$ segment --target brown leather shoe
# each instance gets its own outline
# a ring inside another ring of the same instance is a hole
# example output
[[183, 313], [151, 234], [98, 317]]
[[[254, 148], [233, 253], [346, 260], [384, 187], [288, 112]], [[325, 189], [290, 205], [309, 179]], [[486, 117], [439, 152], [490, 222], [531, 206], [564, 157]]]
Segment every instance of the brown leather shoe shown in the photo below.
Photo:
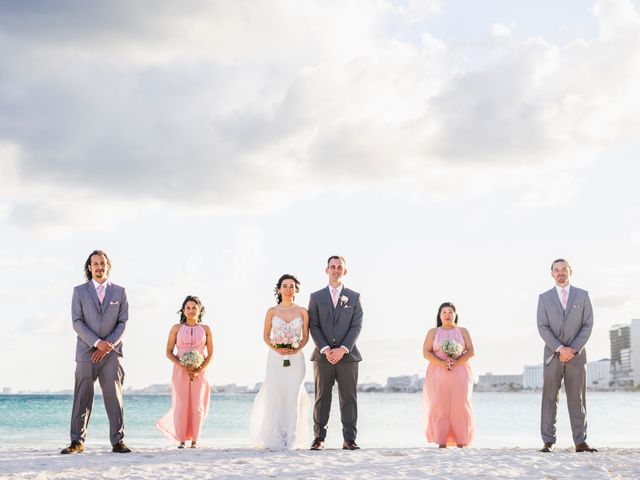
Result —
[[319, 437], [315, 438], [310, 448], [310, 450], [323, 450], [325, 447], [324, 439]]
[[596, 452], [599, 451], [595, 448], [590, 447], [586, 442], [583, 442], [583, 443], [576, 445], [575, 450], [577, 452]]
[[82, 453], [84, 450], [84, 446], [82, 442], [74, 441], [72, 441], [70, 445], [65, 448], [59, 453], [64, 454]]
[[347, 440], [343, 443], [343, 447], [342, 448], [346, 450], [358, 450], [361, 448], [356, 444], [355, 440]]
[[113, 446], [112, 451], [114, 453], [130, 453], [131, 451], [122, 440], [116, 444], [111, 445]]
[[554, 444], [550, 442], [545, 442], [543, 448], [539, 451], [542, 452], [546, 452], [544, 453], [552, 452], [554, 449]]

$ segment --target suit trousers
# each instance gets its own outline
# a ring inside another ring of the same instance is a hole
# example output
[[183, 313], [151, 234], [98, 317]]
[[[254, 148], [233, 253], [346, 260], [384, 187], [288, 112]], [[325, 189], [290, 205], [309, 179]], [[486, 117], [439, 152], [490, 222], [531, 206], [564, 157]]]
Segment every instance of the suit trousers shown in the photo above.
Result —
[[94, 396], [94, 382], [98, 379], [102, 391], [103, 399], [109, 421], [111, 445], [115, 445], [124, 438], [124, 412], [122, 391], [124, 378], [124, 371], [122, 365], [122, 357], [115, 352], [111, 352], [98, 364], [81, 361], [76, 362], [74, 396], [70, 433], [71, 441], [85, 442], [87, 434], [87, 428], [91, 414]]
[[541, 417], [541, 435], [544, 443], [556, 443], [556, 425], [559, 396], [562, 380], [564, 379], [565, 390], [574, 444], [577, 445], [586, 441], [587, 436], [586, 407], [586, 366], [585, 359], [577, 356], [572, 360], [566, 363], [561, 363], [557, 354], [551, 361], [543, 366], [543, 387]]
[[357, 435], [357, 398], [358, 362], [341, 361], [334, 365], [322, 359], [322, 361], [313, 361], [315, 384], [315, 402], [313, 414], [314, 424], [314, 434], [316, 438], [325, 438], [329, 419], [332, 400], [332, 388], [337, 380], [341, 415], [342, 431], [344, 440], [355, 440]]

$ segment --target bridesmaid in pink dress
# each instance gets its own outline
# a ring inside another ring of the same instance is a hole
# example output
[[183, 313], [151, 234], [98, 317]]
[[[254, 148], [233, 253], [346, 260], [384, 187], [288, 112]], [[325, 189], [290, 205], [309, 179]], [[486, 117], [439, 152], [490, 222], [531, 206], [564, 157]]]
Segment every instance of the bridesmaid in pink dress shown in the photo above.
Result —
[[[457, 326], [458, 318], [455, 307], [452, 303], [446, 302], [439, 307], [437, 318], [437, 327], [428, 331], [423, 347], [423, 355], [429, 362], [423, 386], [423, 400], [427, 441], [438, 444], [441, 449], [449, 445], [455, 445], [462, 448], [468, 446], [474, 439], [475, 427], [471, 403], [473, 384], [473, 374], [467, 362], [474, 354], [473, 345], [468, 330]], [[452, 340], [461, 345], [461, 354], [452, 359], [439, 348], [447, 340]]]
[[[186, 440], [191, 440], [191, 448], [196, 448], [201, 427], [208, 415], [210, 396], [210, 386], [205, 374], [206, 369], [212, 358], [213, 352], [213, 341], [209, 326], [200, 324], [206, 310], [197, 296], [186, 296], [180, 311], [180, 323], [173, 326], [170, 331], [165, 354], [174, 365], [172, 380], [172, 406], [168, 413], [159, 420], [156, 425], [165, 435], [180, 442], [178, 448], [184, 448]], [[180, 363], [180, 358], [184, 353], [196, 350], [205, 358], [203, 362], [198, 368], [185, 366]]]

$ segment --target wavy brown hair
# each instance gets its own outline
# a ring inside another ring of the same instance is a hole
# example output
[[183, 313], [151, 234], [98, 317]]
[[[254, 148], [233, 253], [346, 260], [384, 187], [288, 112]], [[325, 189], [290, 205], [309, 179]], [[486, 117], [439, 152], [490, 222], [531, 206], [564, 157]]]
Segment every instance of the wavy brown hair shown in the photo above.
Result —
[[184, 300], [180, 309], [177, 313], [180, 315], [180, 323], [186, 323], [187, 318], [184, 314], [184, 308], [188, 302], [193, 302], [200, 307], [200, 312], [198, 318], [198, 323], [202, 323], [202, 318], [205, 313], [205, 308], [198, 296], [188, 295]]

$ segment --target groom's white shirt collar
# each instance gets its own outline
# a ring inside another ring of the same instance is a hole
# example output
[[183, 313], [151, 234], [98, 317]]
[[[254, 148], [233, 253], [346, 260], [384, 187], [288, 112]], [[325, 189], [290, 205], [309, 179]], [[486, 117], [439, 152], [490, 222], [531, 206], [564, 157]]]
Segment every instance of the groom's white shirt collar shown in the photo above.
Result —
[[[342, 291], [344, 287], [342, 284], [338, 287], [337, 286], [337, 291], [338, 297], [340, 296]], [[329, 292], [331, 293], [333, 288], [335, 288], [330, 285], [327, 287], [329, 288]]]
[[[91, 279], [92, 282], [95, 290], [97, 290], [98, 286], [101, 285], [100, 283], [98, 283], [95, 279]], [[109, 282], [107, 279], [106, 281], [102, 283], [102, 284], [105, 288], [105, 293], [108, 286]]]

